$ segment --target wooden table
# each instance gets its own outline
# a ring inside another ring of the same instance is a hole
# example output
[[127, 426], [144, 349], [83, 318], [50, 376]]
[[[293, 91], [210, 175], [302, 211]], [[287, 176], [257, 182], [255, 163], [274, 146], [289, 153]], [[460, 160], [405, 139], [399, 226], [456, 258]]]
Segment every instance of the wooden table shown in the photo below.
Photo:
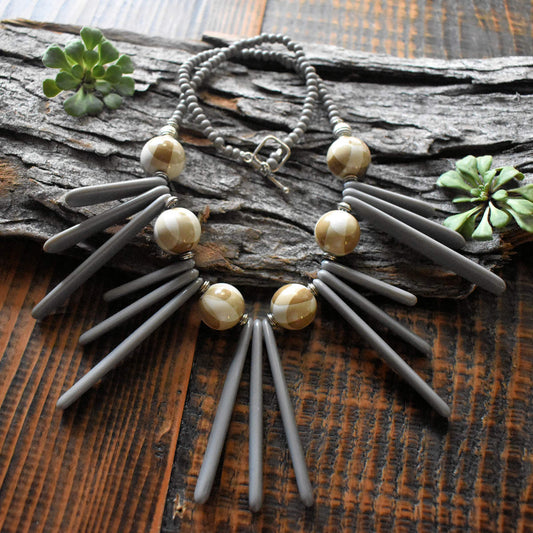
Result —
[[[409, 352], [409, 363], [450, 401], [453, 413], [448, 423], [437, 416], [326, 308], [321, 311], [314, 327], [295, 335], [279, 334], [279, 341], [317, 501], [309, 510], [300, 504], [270, 375], [265, 371], [265, 504], [260, 514], [247, 511], [247, 426], [248, 368], [244, 375], [212, 499], [205, 505], [195, 505], [192, 495], [227, 365], [235, 343], [234, 335], [209, 332], [194, 312], [180, 314], [143, 344], [141, 352], [63, 415], [53, 408], [60, 393], [117, 343], [110, 339], [82, 351], [77, 344], [78, 335], [107, 313], [98, 303], [104, 291], [120, 283], [125, 274], [109, 269], [93, 277], [71, 300], [65, 312], [36, 324], [29, 314], [33, 305], [80, 261], [41, 254], [39, 244], [21, 238], [0, 240], [0, 325], [0, 530], [7, 531], [352, 531], [533, 531], [533, 400], [533, 293], [531, 244], [520, 246], [501, 270], [509, 289], [500, 299], [478, 290], [464, 300], [422, 299], [415, 308], [405, 310], [382, 300], [384, 309], [433, 343], [434, 355], [430, 360]], [[181, 12], [182, 20], [172, 23], [174, 11], [152, 18], [144, 16], [145, 2], [135, 4], [136, 13], [123, 14], [110, 2], [62, 2], [63, 10], [39, 12], [40, 2], [28, 3], [16, 12], [12, 3], [0, 3], [0, 15], [46, 19], [49, 12], [59, 22], [116, 26], [166, 37], [198, 37], [203, 30], [251, 36], [259, 31], [286, 31], [296, 38], [409, 58], [428, 56], [448, 59], [508, 55], [533, 55], [531, 12], [526, 2], [515, 5], [503, 0], [487, 9], [482, 1], [464, 9], [427, 2], [358, 2], [332, 6], [325, 2], [269, 2], [220, 2], [209, 11], [201, 0]], [[24, 174], [0, 154], [0, 172], [4, 188]], [[259, 299], [267, 300], [269, 290], [259, 292]], [[531, 171], [531, 161], [523, 161], [524, 171]]]

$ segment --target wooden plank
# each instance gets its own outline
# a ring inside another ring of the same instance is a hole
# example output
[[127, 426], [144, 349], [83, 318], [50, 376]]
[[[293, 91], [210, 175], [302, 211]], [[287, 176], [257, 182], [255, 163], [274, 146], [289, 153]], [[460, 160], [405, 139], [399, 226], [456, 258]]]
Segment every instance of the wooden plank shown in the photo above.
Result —
[[459, 58], [533, 55], [533, 14], [530, 3], [511, 0], [473, 0], [467, 3], [444, 1], [410, 0], [342, 0], [335, 2], [333, 8], [331, 0], [317, 0], [310, 2], [303, 0], [268, 0], [262, 31], [289, 33], [294, 39], [320, 44], [332, 44], [346, 48], [375, 53], [383, 53], [405, 58], [426, 57], [453, 59]]
[[181, 2], [123, 0], [119, 2], [111, 0], [103, 0], [96, 2], [92, 0], [68, 0], [59, 2], [36, 0], [21, 2], [14, 2], [10, 0], [0, 0], [0, 19], [20, 18], [64, 24], [90, 25], [101, 28], [121, 29], [142, 34], [177, 39], [200, 39], [204, 31], [210, 31], [236, 37], [254, 36], [260, 32], [267, 0], [222, 0], [218, 1], [200, 0]]
[[64, 414], [55, 409], [55, 403], [62, 392], [83, 374], [133, 326], [133, 322], [115, 336], [81, 350], [77, 343], [78, 335], [108, 312], [106, 304], [88, 305], [89, 302], [101, 301], [103, 291], [121, 282], [124, 278], [111, 272], [103, 273], [86, 285], [67, 309], [37, 325], [30, 315], [31, 308], [44, 295], [48, 288], [73, 268], [73, 261], [60, 262], [44, 255], [34, 243], [3, 239], [0, 257], [0, 275], [2, 282], [0, 327], [0, 530], [7, 532], [36, 531], [159, 531], [194, 350], [199, 320], [194, 313], [181, 313], [138, 349], [129, 362]]

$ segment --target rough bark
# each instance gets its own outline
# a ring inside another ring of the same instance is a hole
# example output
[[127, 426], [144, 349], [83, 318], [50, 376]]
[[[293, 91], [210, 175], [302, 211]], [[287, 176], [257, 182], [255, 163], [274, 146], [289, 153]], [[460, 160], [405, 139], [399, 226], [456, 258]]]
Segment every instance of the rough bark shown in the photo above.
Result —
[[[80, 120], [66, 115], [62, 107], [63, 95], [48, 101], [41, 92], [41, 81], [52, 73], [41, 65], [40, 56], [48, 44], [68, 42], [77, 28], [4, 22], [0, 36], [0, 79], [2, 94], [0, 108], [1, 235], [26, 236], [41, 241], [90, 215], [100, 212], [105, 206], [71, 209], [61, 200], [65, 191], [80, 186], [143, 176], [137, 157], [145, 141], [156, 133], [173, 111], [179, 95], [176, 79], [179, 64], [206, 44], [140, 38], [124, 32], [107, 32], [122, 52], [133, 56], [137, 91], [119, 110]], [[455, 210], [447, 192], [436, 188], [435, 179], [466, 154], [492, 154], [497, 165], [512, 164], [527, 173], [533, 165], [533, 118], [530, 84], [533, 73], [533, 57], [482, 60], [445, 61], [430, 59], [406, 60], [310, 45], [305, 48], [349, 122], [370, 147], [375, 156], [366, 181], [407, 194], [418, 195], [435, 205], [443, 217]], [[334, 208], [340, 198], [341, 184], [328, 173], [324, 156], [332, 139], [324, 112], [318, 111], [304, 139], [278, 177], [292, 189], [286, 198], [249, 168], [220, 156], [191, 123], [186, 123], [181, 133], [189, 164], [176, 189], [182, 205], [202, 214], [205, 220], [197, 263], [225, 281], [245, 285], [275, 286], [315, 272], [322, 255], [313, 238], [314, 223], [324, 211]], [[201, 99], [214, 125], [228, 141], [242, 149], [252, 149], [267, 134], [281, 135], [294, 127], [305, 89], [293, 74], [276, 65], [232, 64], [222, 66], [201, 90]], [[470, 284], [439, 268], [375, 230], [363, 220], [363, 236], [357, 252], [344, 262], [424, 296], [459, 297], [471, 292]], [[149, 229], [116, 257], [116, 266], [140, 273], [170, 261], [152, 245]], [[499, 267], [514, 245], [530, 237], [513, 230], [489, 243], [468, 243], [465, 253], [489, 268]], [[89, 250], [104, 241], [101, 235], [83, 246]]]

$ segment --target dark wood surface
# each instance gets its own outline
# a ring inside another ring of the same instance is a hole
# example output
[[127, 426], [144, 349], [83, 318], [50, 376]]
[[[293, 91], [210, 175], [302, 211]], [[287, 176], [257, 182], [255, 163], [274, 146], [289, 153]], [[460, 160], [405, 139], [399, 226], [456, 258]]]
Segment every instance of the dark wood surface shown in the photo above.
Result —
[[[531, 246], [522, 246], [501, 271], [510, 288], [499, 300], [479, 291], [462, 301], [423, 299], [416, 308], [406, 310], [382, 301], [383, 307], [433, 343], [435, 356], [427, 360], [397, 342], [392, 344], [453, 406], [449, 424], [435, 416], [406, 386], [323, 305], [314, 327], [297, 334], [278, 334], [278, 338], [318, 502], [308, 511], [299, 502], [269, 372], [265, 372], [266, 497], [263, 511], [256, 516], [247, 512], [247, 367], [212, 500], [202, 507], [191, 502], [193, 489], [228, 360], [236, 341], [233, 334], [214, 334], [199, 324], [195, 312], [185, 313], [147, 341], [135, 356], [62, 418], [52, 407], [59, 394], [117, 342], [112, 338], [82, 351], [77, 345], [77, 334], [108, 313], [106, 305], [89, 306], [124, 276], [111, 270], [100, 274], [78, 293], [63, 313], [36, 326], [28, 313], [35, 302], [78, 263], [43, 256], [36, 245], [17, 239], [2, 240], [1, 374], [0, 529], [7, 531], [159, 531], [263, 530], [268, 531], [413, 530], [530, 531], [533, 526], [532, 422], [531, 377], [533, 368]], [[525, 171], [531, 163], [531, 136], [517, 143]], [[251, 295], [250, 299], [267, 302], [270, 290]], [[502, 147], [493, 146], [502, 158], [513, 156]], [[14, 176], [3, 160], [2, 178]], [[28, 138], [21, 133], [12, 138], [15, 144]], [[395, 60], [389, 59], [386, 67], [394, 70]], [[457, 147], [446, 154], [451, 162]]]

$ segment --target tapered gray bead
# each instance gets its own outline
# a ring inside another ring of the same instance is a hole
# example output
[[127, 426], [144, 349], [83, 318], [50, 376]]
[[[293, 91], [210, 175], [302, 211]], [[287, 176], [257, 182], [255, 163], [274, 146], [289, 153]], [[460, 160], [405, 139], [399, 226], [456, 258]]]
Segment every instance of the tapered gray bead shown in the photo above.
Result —
[[403, 208], [388, 202], [352, 188], [345, 188], [343, 192], [344, 196], [352, 196], [386, 213], [429, 236], [447, 246], [454, 248], [462, 248], [466, 243], [465, 239], [457, 232], [440, 224]]
[[262, 389], [263, 355], [262, 348], [263, 344], [262, 327], [262, 320], [256, 319], [253, 324], [253, 331], [251, 361], [250, 380], [249, 437], [249, 505], [252, 512], [260, 511], [263, 501], [263, 393]]
[[352, 188], [381, 199], [409, 210], [423, 216], [429, 217], [436, 216], [437, 212], [433, 206], [426, 202], [417, 198], [410, 197], [391, 191], [357, 181], [349, 181], [344, 184], [344, 188]]
[[495, 274], [420, 232], [374, 207], [367, 204], [356, 198], [347, 195], [344, 199], [359, 215], [373, 223], [378, 228], [386, 232], [399, 241], [409, 246], [428, 258], [494, 294], [498, 295], [505, 291], [506, 286], [504, 281]]
[[167, 185], [167, 181], [161, 177], [150, 177], [93, 186], [81, 187], [68, 192], [65, 196], [65, 202], [72, 207], [77, 207], [96, 204], [119, 199], [139, 194], [155, 187]]
[[125, 296], [159, 282], [163, 281], [183, 272], [193, 269], [195, 265], [194, 259], [187, 259], [189, 260], [179, 261], [133, 280], [108, 291], [103, 295], [103, 299], [108, 302], [110, 302]]
[[68, 276], [61, 282], [36, 305], [32, 312], [32, 316], [37, 319], [42, 319], [66, 301], [71, 294], [115, 255], [144, 227], [165, 208], [165, 203], [170, 195], [163, 195], [155, 200], [92, 254]]
[[57, 403], [57, 407], [64, 410], [74, 402], [99, 381], [110, 371], [121, 363], [128, 355], [132, 351], [174, 313], [201, 288], [204, 281], [202, 278], [198, 278], [161, 308], [105, 357], [66, 392], [60, 397]]
[[332, 289], [343, 296], [354, 305], [361, 309], [384, 326], [404, 340], [422, 352], [429, 355], [432, 353], [432, 348], [428, 343], [405, 327], [363, 296], [340, 280], [331, 273], [324, 270], [319, 270], [317, 275], [319, 279], [325, 283]]
[[43, 248], [46, 252], [53, 253], [58, 253], [111, 226], [138, 212], [161, 195], [169, 193], [169, 188], [163, 185], [154, 188], [135, 198], [92, 217], [53, 236], [44, 243]]
[[263, 319], [263, 333], [273, 379], [282, 419], [295, 474], [297, 484], [301, 499], [306, 506], [311, 506], [314, 502], [313, 489], [310, 481], [302, 445], [299, 436], [294, 412], [281, 364], [280, 358], [272, 328], [267, 319]]
[[194, 494], [194, 500], [198, 503], [205, 503], [208, 499], [211, 492], [223, 447], [227, 434], [238, 391], [244, 364], [248, 350], [252, 333], [253, 325], [252, 321], [248, 321], [243, 327], [233, 360], [228, 371], [215, 416], [203, 460], [198, 477]]
[[199, 274], [198, 270], [193, 269], [155, 289], [141, 298], [101, 322], [81, 335], [78, 342], [82, 345], [92, 342], [101, 336], [122, 324], [147, 308], [164, 298], [168, 296], [195, 280]]
[[400, 303], [411, 306], [417, 304], [417, 298], [414, 294], [367, 275], [356, 270], [328, 260], [321, 261], [322, 268], [353, 283], [363, 287], [371, 291], [389, 298]]
[[350, 308], [335, 292], [319, 279], [314, 279], [313, 283], [321, 296], [354, 328], [357, 333], [369, 343], [389, 366], [411, 386], [440, 414], [445, 417], [449, 417], [451, 412], [449, 407], [391, 347]]

